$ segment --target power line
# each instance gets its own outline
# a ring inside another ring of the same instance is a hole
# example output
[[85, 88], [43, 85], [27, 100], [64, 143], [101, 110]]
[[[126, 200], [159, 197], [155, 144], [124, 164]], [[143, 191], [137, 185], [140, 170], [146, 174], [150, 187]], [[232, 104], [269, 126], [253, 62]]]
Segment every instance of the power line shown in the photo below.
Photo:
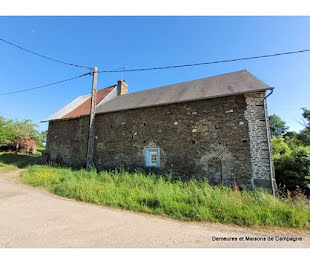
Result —
[[[144, 68], [130, 69], [124, 68], [116, 70], [106, 70], [98, 71], [98, 73], [106, 73], [133, 72], [144, 71], [159, 70], [175, 68], [191, 67], [196, 66], [215, 64], [232, 62], [250, 60], [264, 58], [287, 55], [310, 52], [310, 49], [305, 49], [303, 50], [292, 51], [286, 52], [263, 55], [248, 57], [239, 58], [223, 60], [214, 61], [197, 63], [189, 64], [176, 65], [157, 67]], [[89, 72], [78, 76], [63, 80], [36, 87], [5, 93], [0, 94], [0, 95], [6, 95], [24, 92], [28, 91], [42, 88], [53, 85], [80, 78], [87, 75], [90, 75], [94, 72]], [[42, 55], [19, 46], [4, 39], [0, 37], [0, 40], [4, 42], [26, 51], [31, 53], [45, 58], [68, 65], [85, 68], [92, 69], [92, 67], [85, 66], [68, 63], [61, 61]]]
[[58, 84], [69, 81], [80, 78], [85, 76], [93, 74], [91, 73], [93, 72], [89, 72], [81, 75], [66, 79], [43, 85], [31, 88], [21, 90], [13, 91], [14, 92], [1, 93], [0, 96], [13, 94], [20, 93], [32, 90], [40, 89], [46, 87]]
[[257, 56], [248, 57], [231, 59], [214, 61], [197, 63], [189, 64], [176, 65], [159, 67], [144, 68], [130, 69], [109, 70], [106, 70], [98, 71], [98, 73], [107, 73], [126, 72], [135, 72], [142, 71], [161, 70], [175, 68], [191, 67], [195, 66], [208, 65], [213, 64], [226, 63], [240, 61], [251, 60], [255, 59], [273, 57], [278, 56], [295, 54], [300, 53], [310, 52], [310, 49], [304, 49], [306, 50], [291, 51], [287, 52], [270, 54]]
[[9, 41], [4, 39], [0, 37], [0, 41], [1, 41], [17, 48], [32, 54], [49, 60], [63, 64], [67, 65], [72, 66], [83, 68], [92, 69], [92, 67], [81, 65], [66, 62], [56, 59], [52, 58], [48, 56], [44, 55], [38, 53], [25, 48]]

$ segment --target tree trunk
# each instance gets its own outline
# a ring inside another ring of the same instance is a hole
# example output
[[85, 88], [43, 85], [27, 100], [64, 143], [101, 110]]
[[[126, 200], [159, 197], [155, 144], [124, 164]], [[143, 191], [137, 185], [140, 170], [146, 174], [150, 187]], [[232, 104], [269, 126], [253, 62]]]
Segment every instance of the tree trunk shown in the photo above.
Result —
[[19, 153], [18, 152], [19, 146], [19, 141], [17, 139], [16, 145], [15, 154]]

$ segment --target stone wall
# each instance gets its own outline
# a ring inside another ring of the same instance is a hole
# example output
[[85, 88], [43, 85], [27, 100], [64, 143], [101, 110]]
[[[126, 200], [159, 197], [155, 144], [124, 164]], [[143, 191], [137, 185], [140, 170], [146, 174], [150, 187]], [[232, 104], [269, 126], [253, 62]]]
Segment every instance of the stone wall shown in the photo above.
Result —
[[[255, 180], [268, 179], [268, 153], [265, 149], [266, 134], [255, 135], [256, 128], [264, 132], [264, 122], [255, 119], [264, 117], [260, 107], [261, 94], [252, 94], [247, 96], [241, 95], [150, 107], [96, 115], [95, 140], [94, 162], [98, 169], [119, 167], [134, 168], [145, 168], [144, 148], [149, 147], [160, 147], [160, 172], [171, 173], [184, 179], [197, 178], [206, 179], [215, 184], [235, 184], [247, 188], [252, 188], [255, 183], [251, 177], [255, 174]], [[50, 122], [48, 135], [47, 150], [53, 159], [60, 155], [65, 163], [77, 166], [85, 165], [86, 158], [88, 117], [76, 119]]]
[[79, 167], [84, 166], [86, 161], [87, 147], [88, 131], [89, 121], [89, 117], [84, 117], [75, 119], [53, 121], [49, 122], [49, 125], [47, 138], [46, 151], [50, 156], [51, 160], [66, 164], [75, 167]]
[[160, 147], [161, 171], [170, 172], [187, 179], [192, 177], [208, 179], [213, 183], [231, 183], [236, 182], [241, 185], [250, 187], [252, 172], [250, 154], [250, 142], [247, 121], [244, 115], [246, 108], [245, 96], [236, 96], [158, 106], [97, 115], [96, 122], [95, 163], [98, 168], [117, 167], [144, 168], [144, 147]]
[[[250, 142], [251, 148], [251, 156], [253, 176], [253, 185], [256, 187], [263, 187], [271, 190], [271, 181], [270, 174], [273, 169], [273, 165], [271, 169], [270, 168], [269, 151], [267, 133], [266, 128], [265, 109], [264, 102], [265, 92], [261, 93], [252, 93], [245, 95], [247, 104], [247, 108], [245, 112], [245, 116], [248, 122], [249, 132], [251, 140]], [[272, 173], [274, 179], [274, 173]]]

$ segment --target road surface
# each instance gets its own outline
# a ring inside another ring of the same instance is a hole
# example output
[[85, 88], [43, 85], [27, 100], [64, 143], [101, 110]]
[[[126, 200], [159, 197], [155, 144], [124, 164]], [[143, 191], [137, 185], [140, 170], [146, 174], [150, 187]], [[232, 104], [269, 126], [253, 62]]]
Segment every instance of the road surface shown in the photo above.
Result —
[[[41, 188], [35, 188], [19, 183], [19, 171], [0, 173], [0, 247], [125, 247], [310, 247], [310, 232], [302, 230], [264, 229], [243, 228], [231, 225], [205, 223], [183, 222], [171, 219], [123, 210], [98, 206], [63, 198], [52, 194]], [[302, 241], [267, 241], [268, 237], [278, 239], [285, 237], [302, 238]], [[253, 239], [260, 239], [261, 241], [245, 240], [247, 236]], [[238, 241], [230, 241], [236, 239]]]

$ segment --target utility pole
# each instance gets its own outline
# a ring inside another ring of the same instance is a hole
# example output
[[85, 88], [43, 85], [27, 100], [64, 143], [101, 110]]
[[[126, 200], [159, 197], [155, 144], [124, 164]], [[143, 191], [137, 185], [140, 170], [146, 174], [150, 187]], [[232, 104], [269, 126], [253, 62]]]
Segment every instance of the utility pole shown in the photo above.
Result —
[[88, 142], [87, 149], [87, 153], [86, 168], [89, 169], [93, 166], [93, 160], [94, 146], [94, 142], [95, 122], [95, 116], [96, 104], [97, 84], [97, 76], [98, 68], [94, 65], [93, 72], [92, 90], [91, 95], [91, 103], [90, 116], [89, 127]]

